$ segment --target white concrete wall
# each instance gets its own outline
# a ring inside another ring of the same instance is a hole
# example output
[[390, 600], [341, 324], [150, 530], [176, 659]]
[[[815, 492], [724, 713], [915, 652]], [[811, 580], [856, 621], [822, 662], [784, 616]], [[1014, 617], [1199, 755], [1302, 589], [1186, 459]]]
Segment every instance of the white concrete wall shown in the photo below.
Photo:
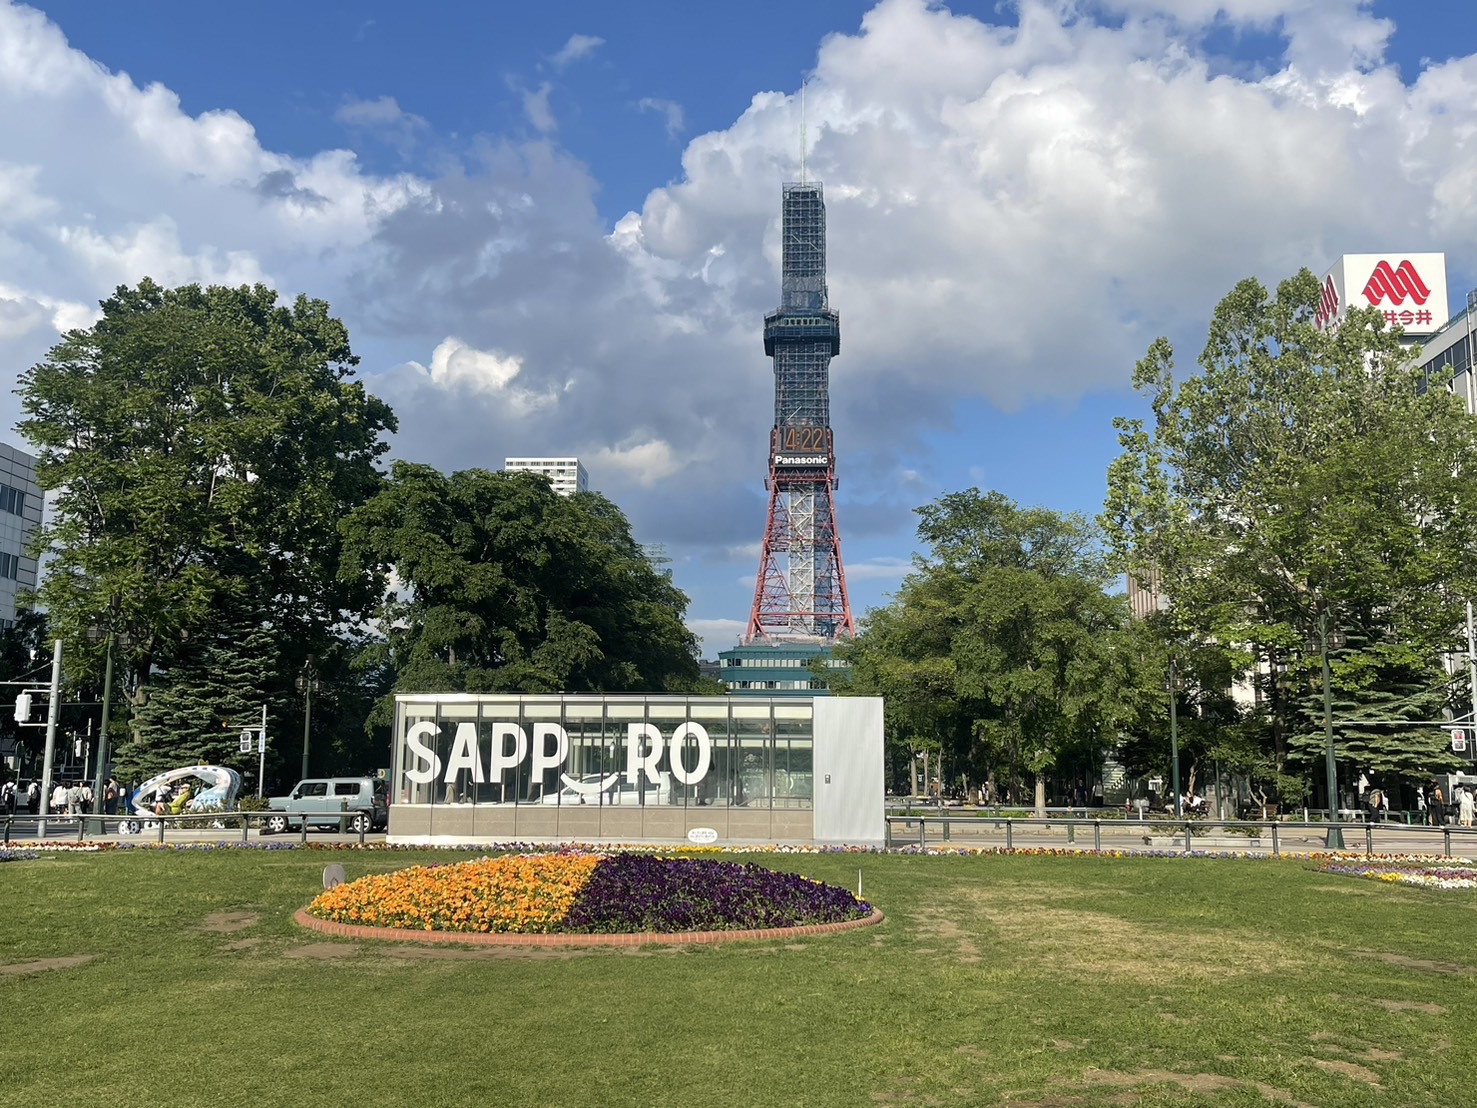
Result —
[[870, 697], [817, 697], [814, 701], [814, 841], [821, 843], [881, 845], [885, 837], [884, 802], [883, 699]]

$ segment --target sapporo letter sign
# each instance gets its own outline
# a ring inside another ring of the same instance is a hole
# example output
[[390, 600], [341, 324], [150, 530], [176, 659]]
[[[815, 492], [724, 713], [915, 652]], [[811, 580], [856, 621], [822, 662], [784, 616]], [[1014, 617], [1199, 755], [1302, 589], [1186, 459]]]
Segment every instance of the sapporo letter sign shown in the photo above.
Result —
[[679, 725], [668, 740], [653, 723], [628, 723], [625, 739], [626, 768], [595, 782], [582, 782], [569, 776], [565, 770], [571, 746], [567, 731], [558, 723], [540, 722], [532, 724], [532, 735], [516, 722], [493, 722], [491, 748], [484, 760], [474, 723], [458, 723], [450, 750], [444, 762], [430, 746], [439, 735], [438, 725], [426, 720], [414, 725], [406, 732], [406, 744], [414, 764], [404, 769], [406, 778], [421, 785], [439, 779], [449, 783], [466, 770], [475, 784], [501, 779], [502, 773], [528, 761], [533, 777], [557, 768], [564, 786], [593, 799], [623, 778], [634, 787], [643, 775], [653, 784], [661, 784], [664, 775], [655, 768], [664, 751], [669, 752], [670, 773], [682, 784], [695, 785], [706, 777], [712, 765], [712, 743], [704, 726], [690, 720]]

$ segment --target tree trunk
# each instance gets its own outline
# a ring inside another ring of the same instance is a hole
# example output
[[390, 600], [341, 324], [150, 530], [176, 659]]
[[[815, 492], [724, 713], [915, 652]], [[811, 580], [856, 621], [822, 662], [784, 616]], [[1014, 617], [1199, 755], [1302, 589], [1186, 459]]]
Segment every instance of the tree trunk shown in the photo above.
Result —
[[1035, 813], [1038, 818], [1046, 818], [1046, 785], [1044, 773], [1037, 773], [1035, 779]]

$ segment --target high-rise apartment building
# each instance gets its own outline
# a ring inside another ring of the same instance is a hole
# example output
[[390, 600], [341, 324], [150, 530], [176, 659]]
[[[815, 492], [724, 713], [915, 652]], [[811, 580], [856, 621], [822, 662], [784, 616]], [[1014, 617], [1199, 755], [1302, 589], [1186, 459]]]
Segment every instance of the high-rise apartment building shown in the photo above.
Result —
[[35, 457], [0, 443], [0, 626], [9, 627], [15, 622], [17, 595], [21, 590], [33, 590], [37, 585], [38, 563], [29, 552], [29, 546], [42, 521], [43, 497], [35, 477]]
[[578, 458], [505, 458], [504, 471], [522, 471], [540, 474], [550, 479], [555, 492], [564, 496], [589, 491], [588, 474]]

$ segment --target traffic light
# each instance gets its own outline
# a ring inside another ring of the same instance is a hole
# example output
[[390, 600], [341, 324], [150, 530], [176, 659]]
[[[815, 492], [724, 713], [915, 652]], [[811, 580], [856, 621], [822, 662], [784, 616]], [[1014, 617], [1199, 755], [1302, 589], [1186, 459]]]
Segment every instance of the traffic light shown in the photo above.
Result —
[[20, 723], [28, 722], [31, 711], [32, 699], [30, 692], [21, 692], [17, 697], [15, 704], [15, 720]]

